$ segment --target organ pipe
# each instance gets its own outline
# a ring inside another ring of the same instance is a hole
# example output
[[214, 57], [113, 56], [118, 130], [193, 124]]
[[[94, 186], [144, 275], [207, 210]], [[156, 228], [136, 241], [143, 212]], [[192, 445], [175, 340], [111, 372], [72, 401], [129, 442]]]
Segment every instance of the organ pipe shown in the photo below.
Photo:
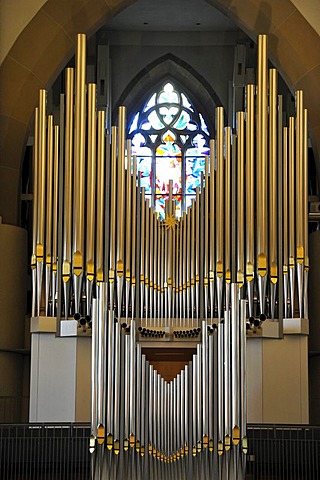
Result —
[[[225, 127], [223, 107], [216, 108], [216, 135], [210, 142], [210, 154], [205, 157], [203, 176], [189, 207], [179, 217], [175, 211], [172, 180], [169, 189], [164, 220], [155, 210], [141, 185], [136, 158], [126, 137], [126, 110], [121, 106], [118, 111], [118, 127], [111, 127], [111, 142], [105, 134], [106, 116], [105, 111], [96, 111], [96, 84], [85, 85], [85, 35], [78, 35], [76, 45], [76, 68], [66, 70], [65, 126], [61, 131], [46, 112], [46, 92], [41, 89], [35, 115], [33, 234], [32, 251], [33, 316], [53, 315], [62, 304], [67, 323], [74, 317], [82, 326], [79, 335], [88, 332], [92, 314], [92, 416], [90, 452], [103, 447], [117, 455], [131, 450], [142, 457], [148, 452], [152, 462], [173, 463], [191, 453], [194, 458], [213, 453], [227, 459], [231, 452], [247, 453], [246, 420], [246, 332], [266, 318], [277, 321], [281, 284], [285, 317], [307, 317], [308, 252], [307, 235], [307, 117], [301, 90], [296, 95], [297, 115], [289, 118], [289, 126], [282, 128], [277, 93], [277, 72], [272, 68], [267, 76], [267, 38], [262, 34], [258, 40], [258, 84], [245, 87], [246, 112], [238, 112], [236, 132], [231, 143], [231, 127]], [[143, 349], [143, 341], [198, 343], [191, 361], [173, 381], [166, 382], [152, 365], [147, 362]], [[62, 298], [57, 295], [57, 279], [59, 262], [64, 287]], [[64, 186], [59, 194], [58, 183], [58, 164], [64, 165]], [[62, 223], [62, 259], [58, 258], [58, 225]], [[65, 146], [61, 163], [59, 157], [59, 139], [63, 136]], [[282, 216], [282, 240], [278, 231], [278, 211]], [[277, 176], [279, 162], [283, 172], [283, 180]], [[278, 181], [282, 182], [282, 196], [278, 194]], [[57, 215], [63, 201], [63, 219]], [[46, 263], [45, 283], [43, 279], [44, 259]], [[278, 264], [281, 251], [283, 258], [282, 266]]]

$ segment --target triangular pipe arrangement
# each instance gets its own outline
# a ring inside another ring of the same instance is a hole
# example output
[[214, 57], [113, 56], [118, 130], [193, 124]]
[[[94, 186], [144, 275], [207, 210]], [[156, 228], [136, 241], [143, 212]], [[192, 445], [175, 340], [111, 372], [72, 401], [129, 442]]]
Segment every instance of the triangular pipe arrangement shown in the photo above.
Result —
[[[126, 108], [119, 106], [118, 125], [106, 132], [106, 111], [96, 111], [97, 89], [94, 83], [86, 84], [86, 36], [80, 33], [76, 40], [76, 68], [66, 68], [65, 92], [61, 96], [60, 124], [55, 126], [52, 116], [46, 114], [46, 92], [41, 89], [35, 115], [32, 280], [33, 289], [32, 316], [53, 316], [60, 320], [77, 319], [80, 331], [92, 328], [92, 452], [98, 444], [117, 454], [135, 448], [137, 453], [168, 463], [207, 451], [215, 455], [217, 468], [229, 463], [220, 459], [228, 456], [230, 451], [238, 451], [238, 460], [247, 450], [246, 434], [245, 343], [246, 333], [256, 332], [264, 320], [276, 321], [288, 317], [307, 317], [308, 252], [307, 235], [307, 113], [303, 103], [303, 91], [296, 92], [296, 117], [290, 117], [288, 126], [283, 125], [282, 98], [277, 91], [277, 70], [267, 68], [267, 36], [258, 36], [257, 85], [250, 84], [245, 87], [245, 111], [237, 113], [235, 130], [225, 126], [223, 107], [216, 108], [214, 137], [210, 142], [210, 155], [206, 158], [200, 186], [191, 205], [176, 218], [171, 183], [166, 202], [165, 219], [159, 217], [141, 185], [136, 159], [126, 138]], [[146, 336], [159, 342], [188, 337], [201, 339], [192, 362], [169, 384], [148, 363], [139, 346]]]

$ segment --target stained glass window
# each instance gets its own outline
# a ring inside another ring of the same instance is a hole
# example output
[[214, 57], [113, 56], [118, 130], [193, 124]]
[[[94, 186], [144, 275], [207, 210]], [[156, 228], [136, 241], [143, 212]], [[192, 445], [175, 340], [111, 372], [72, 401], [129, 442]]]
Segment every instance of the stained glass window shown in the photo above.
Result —
[[129, 137], [132, 141], [132, 153], [137, 156], [137, 167], [141, 174], [141, 186], [145, 188], [146, 195], [150, 196], [152, 203], [163, 219], [165, 202], [169, 195], [169, 184], [172, 180], [172, 192], [176, 207], [176, 216], [180, 216], [183, 210], [187, 208], [196, 194], [196, 188], [200, 185], [202, 172], [204, 172], [205, 156], [209, 154], [209, 131], [203, 115], [196, 110], [186, 94], [177, 89], [172, 82], [165, 82], [159, 90], [148, 97], [141, 111], [135, 114], [129, 126]]

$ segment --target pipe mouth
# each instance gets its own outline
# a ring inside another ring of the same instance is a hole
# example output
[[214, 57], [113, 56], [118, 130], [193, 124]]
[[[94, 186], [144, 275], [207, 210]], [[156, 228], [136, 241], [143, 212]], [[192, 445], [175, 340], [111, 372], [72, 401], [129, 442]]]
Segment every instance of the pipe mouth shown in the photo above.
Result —
[[259, 327], [260, 325], [260, 320], [256, 319], [254, 321], [254, 325], [255, 327]]
[[266, 320], [267, 317], [266, 316], [263, 312], [261, 315], [260, 313], [260, 321], [262, 321], [262, 322]]
[[253, 316], [252, 315], [249, 319], [250, 324], [253, 324], [255, 320]]
[[88, 324], [91, 320], [91, 315], [86, 315], [85, 318], [85, 319]]
[[85, 318], [83, 317], [81, 317], [79, 321], [79, 322], [81, 326], [85, 326], [86, 324], [87, 323]]
[[81, 317], [80, 314], [81, 313], [75, 313], [73, 318], [75, 319], [73, 320], [79, 321]]

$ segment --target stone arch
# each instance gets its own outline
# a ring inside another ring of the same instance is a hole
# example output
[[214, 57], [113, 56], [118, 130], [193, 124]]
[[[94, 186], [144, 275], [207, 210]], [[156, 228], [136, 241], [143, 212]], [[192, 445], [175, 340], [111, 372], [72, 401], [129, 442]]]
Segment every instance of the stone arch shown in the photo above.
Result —
[[125, 105], [128, 113], [128, 118], [142, 106], [142, 102], [162, 83], [167, 80], [172, 81], [180, 86], [182, 91], [184, 91], [198, 110], [204, 114], [209, 128], [213, 134], [214, 130], [214, 108], [222, 104], [217, 94], [208, 82], [188, 64], [174, 55], [170, 53], [159, 58], [152, 62], [139, 72], [129, 83], [121, 95], [113, 111], [113, 119], [116, 120], [117, 111], [118, 105]]
[[[0, 116], [1, 147], [0, 170], [0, 210], [5, 222], [16, 224], [18, 216], [20, 167], [30, 124], [40, 88], [49, 87], [52, 81], [74, 52], [74, 39], [76, 34], [80, 32], [92, 34], [106, 21], [133, 2], [133, 0], [68, 0], [48, 0], [21, 32], [2, 64], [0, 71], [0, 89], [1, 93]], [[269, 33], [269, 55], [292, 90], [303, 89], [305, 93], [305, 104], [309, 111], [310, 132], [320, 174], [320, 96], [316, 94], [320, 81], [320, 37], [290, 0], [206, 0], [234, 20], [253, 39], [260, 33]]]

